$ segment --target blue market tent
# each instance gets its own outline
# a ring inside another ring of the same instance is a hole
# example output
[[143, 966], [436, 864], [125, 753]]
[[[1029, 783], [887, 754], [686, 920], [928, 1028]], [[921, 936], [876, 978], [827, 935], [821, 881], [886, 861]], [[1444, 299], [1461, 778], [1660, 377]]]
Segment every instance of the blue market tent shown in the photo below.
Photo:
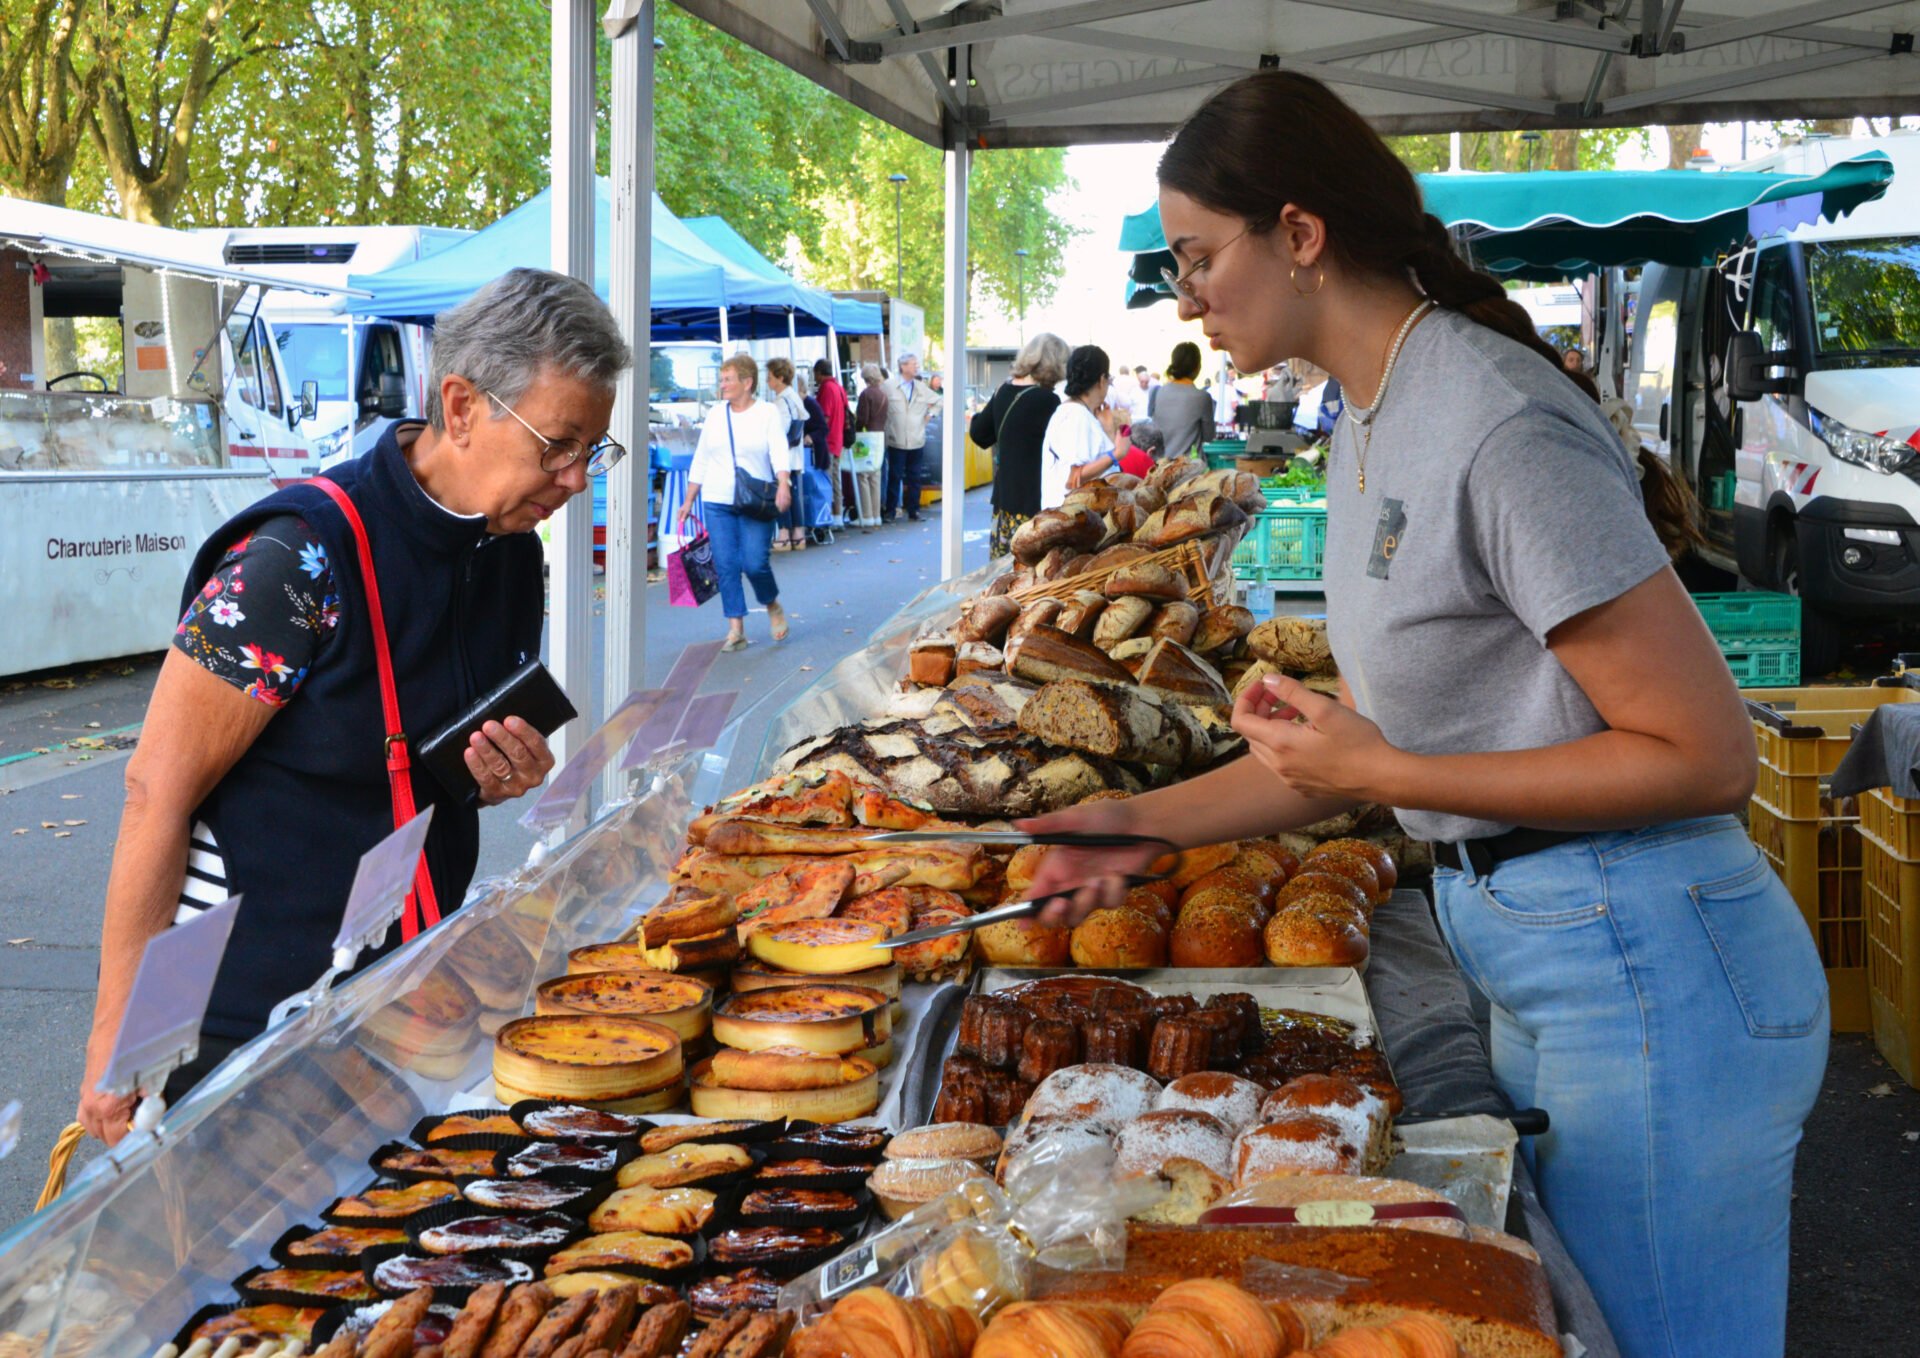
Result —
[[[653, 204], [652, 277], [652, 338], [716, 338], [719, 308], [726, 307], [731, 338], [774, 338], [786, 335], [788, 309], [812, 321], [808, 333], [822, 333], [833, 309], [833, 298], [773, 270], [770, 275], [749, 269], [715, 251], [667, 209], [656, 194]], [[428, 323], [513, 266], [549, 266], [551, 190], [544, 190], [490, 226], [432, 256], [372, 274], [351, 276], [349, 285], [370, 295], [351, 302], [354, 314]], [[594, 287], [603, 298], [609, 293], [611, 227], [609, 182], [596, 181]]]
[[[703, 216], [683, 219], [682, 224], [716, 253], [729, 261], [764, 277], [785, 279], [789, 277], [762, 254], [721, 216]], [[883, 333], [880, 304], [835, 296], [821, 290], [807, 289], [818, 293], [829, 305], [833, 327], [838, 333], [851, 335]], [[798, 327], [800, 333], [823, 333], [824, 328], [816, 322], [811, 328], [804, 319]], [[819, 311], [811, 306], [807, 309], [817, 318]]]
[[[1817, 175], [1692, 170], [1431, 174], [1417, 176], [1429, 211], [1465, 238], [1479, 266], [1508, 278], [1553, 282], [1610, 265], [1648, 262], [1695, 267], [1707, 265], [1750, 235], [1762, 236], [1820, 219], [1835, 219], [1884, 194], [1894, 174], [1890, 159], [1877, 150], [1839, 162]], [[1124, 219], [1119, 248], [1134, 255], [1128, 273], [1128, 305], [1145, 305], [1167, 294], [1158, 271], [1171, 264], [1156, 205]]]

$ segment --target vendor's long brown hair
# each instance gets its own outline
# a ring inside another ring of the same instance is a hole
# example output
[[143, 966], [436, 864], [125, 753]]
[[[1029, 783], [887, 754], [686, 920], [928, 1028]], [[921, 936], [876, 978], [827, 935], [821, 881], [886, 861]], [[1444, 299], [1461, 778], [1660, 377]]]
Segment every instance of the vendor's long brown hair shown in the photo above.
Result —
[[[1181, 128], [1159, 162], [1158, 180], [1211, 209], [1241, 218], [1255, 235], [1271, 232], [1288, 202], [1324, 220], [1328, 250], [1345, 271], [1386, 277], [1409, 275], [1428, 298], [1526, 346], [1596, 401], [1600, 395], [1591, 377], [1563, 368], [1560, 354], [1537, 333], [1529, 315], [1494, 278], [1475, 269], [1456, 252], [1444, 224], [1426, 211], [1415, 177], [1364, 120], [1322, 83], [1294, 72], [1268, 71], [1244, 77], [1212, 96]], [[1699, 542], [1689, 494], [1658, 459], [1643, 448], [1639, 452], [1646, 511], [1662, 541], [1675, 556]]]

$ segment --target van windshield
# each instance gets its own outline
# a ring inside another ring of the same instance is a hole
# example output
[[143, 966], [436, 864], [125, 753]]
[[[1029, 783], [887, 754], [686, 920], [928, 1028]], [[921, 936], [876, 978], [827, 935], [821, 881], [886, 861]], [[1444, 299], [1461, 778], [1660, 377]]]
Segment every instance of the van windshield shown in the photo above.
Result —
[[1920, 348], [1920, 237], [1889, 237], [1806, 243], [1805, 254], [1809, 291], [1813, 309], [1813, 336], [1822, 366], [1864, 363], [1880, 358], [1908, 365]]
[[348, 331], [344, 324], [322, 323], [284, 323], [271, 326], [292, 385], [296, 392], [304, 381], [313, 380], [319, 383], [319, 399], [325, 401], [347, 401]]

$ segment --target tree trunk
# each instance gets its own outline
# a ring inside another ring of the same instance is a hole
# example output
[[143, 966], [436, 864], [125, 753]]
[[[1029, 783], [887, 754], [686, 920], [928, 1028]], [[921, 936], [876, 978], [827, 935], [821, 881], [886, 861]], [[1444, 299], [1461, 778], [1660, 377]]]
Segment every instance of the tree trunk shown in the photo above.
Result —
[[1564, 129], [1548, 132], [1550, 151], [1550, 168], [1557, 171], [1573, 171], [1579, 168], [1580, 131], [1576, 129]]
[[1694, 124], [1690, 125], [1669, 125], [1666, 129], [1669, 141], [1669, 169], [1686, 169], [1694, 152], [1700, 148], [1705, 125]]
[[1838, 137], [1851, 137], [1854, 119], [1848, 118], [1820, 119], [1810, 120], [1807, 126], [1807, 131]]

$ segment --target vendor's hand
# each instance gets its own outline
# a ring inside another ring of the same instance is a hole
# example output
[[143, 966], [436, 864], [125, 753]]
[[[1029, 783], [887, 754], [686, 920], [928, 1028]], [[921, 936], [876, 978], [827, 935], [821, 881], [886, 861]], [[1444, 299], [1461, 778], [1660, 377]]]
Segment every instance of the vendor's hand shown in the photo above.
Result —
[[[1125, 875], [1143, 872], [1159, 855], [1159, 850], [1150, 845], [1134, 847], [1090, 848], [1055, 846], [1047, 850], [1028, 893], [1029, 900], [1057, 894], [1063, 898], [1050, 902], [1037, 917], [1041, 923], [1070, 928], [1096, 908], [1119, 905], [1126, 895]], [[1047, 815], [1015, 822], [1018, 829], [1032, 833], [1064, 831], [1116, 834], [1142, 833], [1130, 803], [1116, 798], [1091, 802]]]
[[135, 1095], [109, 1095], [98, 1090], [97, 1085], [103, 1070], [89, 1059], [83, 1077], [82, 1089], [74, 1120], [82, 1124], [88, 1134], [112, 1147], [128, 1133], [137, 1099]]
[[512, 715], [505, 722], [489, 721], [470, 738], [469, 748], [464, 752], [466, 764], [479, 786], [481, 803], [490, 806], [521, 796], [541, 784], [556, 762], [546, 741], [536, 728]]
[[1375, 723], [1331, 697], [1315, 692], [1289, 676], [1271, 675], [1244, 690], [1234, 708], [1231, 727], [1248, 740], [1251, 753], [1295, 791], [1309, 797], [1379, 800], [1391, 764], [1403, 754], [1388, 742]]

